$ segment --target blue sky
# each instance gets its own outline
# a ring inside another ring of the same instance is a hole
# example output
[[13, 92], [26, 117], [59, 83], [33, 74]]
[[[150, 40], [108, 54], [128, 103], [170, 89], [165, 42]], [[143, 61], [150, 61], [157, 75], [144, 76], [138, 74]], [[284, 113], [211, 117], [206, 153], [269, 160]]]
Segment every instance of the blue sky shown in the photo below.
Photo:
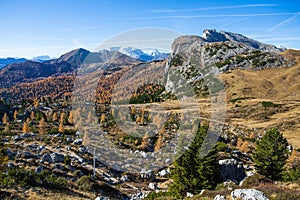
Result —
[[101, 1], [65, 0], [0, 0], [0, 57], [24, 57], [29, 58], [40, 55], [48, 55], [56, 57], [70, 50], [81, 47], [93, 50], [104, 41], [117, 34], [132, 29], [148, 27], [157, 27], [170, 29], [185, 34], [201, 35], [204, 28], [212, 28], [239, 33], [264, 42], [296, 49], [300, 49], [300, 1], [244, 1], [240, 0], [222, 1], [178, 1], [174, 0], [152, 1], [124, 1], [105, 0]]

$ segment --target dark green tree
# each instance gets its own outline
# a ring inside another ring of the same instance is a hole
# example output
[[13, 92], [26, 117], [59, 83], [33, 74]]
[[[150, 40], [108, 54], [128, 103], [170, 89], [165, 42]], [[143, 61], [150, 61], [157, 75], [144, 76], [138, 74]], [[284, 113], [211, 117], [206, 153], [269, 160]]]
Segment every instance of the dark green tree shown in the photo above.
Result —
[[202, 144], [204, 140], [208, 130], [208, 126], [200, 126], [197, 132], [193, 141], [187, 150], [183, 154], [182, 156], [177, 159], [174, 163], [174, 167], [171, 173], [172, 178], [174, 182], [170, 187], [170, 194], [178, 198], [183, 198], [186, 194], [188, 192], [195, 194], [200, 192], [203, 189], [213, 189], [216, 185], [218, 181], [219, 173], [219, 166], [217, 162], [218, 155], [217, 154], [216, 148], [211, 149], [208, 154], [203, 157], [201, 151]]
[[287, 148], [288, 144], [287, 140], [283, 136], [277, 129], [273, 128], [268, 130], [261, 140], [257, 141], [255, 150], [253, 156], [256, 168], [259, 173], [273, 180], [278, 180], [281, 178], [284, 167], [288, 158], [288, 150]]

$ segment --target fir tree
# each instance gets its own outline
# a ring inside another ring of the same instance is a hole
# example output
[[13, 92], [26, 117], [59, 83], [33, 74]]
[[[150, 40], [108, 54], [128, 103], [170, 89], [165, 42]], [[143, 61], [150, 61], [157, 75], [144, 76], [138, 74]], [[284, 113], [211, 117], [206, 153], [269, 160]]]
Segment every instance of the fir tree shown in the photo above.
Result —
[[277, 180], [281, 178], [284, 167], [288, 158], [288, 150], [287, 148], [288, 144], [287, 140], [283, 136], [277, 129], [273, 128], [273, 129], [268, 130], [261, 140], [257, 141], [255, 150], [253, 156], [256, 168], [259, 173], [273, 180]]
[[174, 163], [174, 168], [171, 173], [174, 182], [170, 187], [170, 193], [177, 198], [183, 198], [188, 191], [194, 194], [199, 193], [203, 189], [212, 189], [216, 186], [219, 176], [219, 166], [217, 162], [218, 157], [217, 152], [215, 148], [209, 151], [207, 155], [203, 157], [200, 152], [202, 144], [207, 133], [208, 127], [206, 126], [201, 126], [198, 130], [193, 141], [189, 147], [183, 154], [182, 156], [177, 159]]

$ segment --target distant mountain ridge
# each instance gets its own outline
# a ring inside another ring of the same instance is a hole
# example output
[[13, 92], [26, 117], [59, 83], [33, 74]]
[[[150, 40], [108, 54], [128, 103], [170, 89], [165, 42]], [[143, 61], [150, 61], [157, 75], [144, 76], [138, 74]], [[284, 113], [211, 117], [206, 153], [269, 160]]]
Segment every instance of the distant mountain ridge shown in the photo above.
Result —
[[27, 61], [27, 59], [23, 58], [13, 58], [9, 57], [7, 58], [0, 58], [0, 69], [4, 67], [9, 64], [15, 63], [19, 63]]
[[84, 49], [80, 48], [71, 51], [63, 55], [58, 58], [42, 62], [38, 62], [29, 60], [21, 63], [16, 63], [10, 64], [0, 70], [0, 88], [8, 88], [20, 83], [27, 82], [31, 82], [52, 76], [75, 75], [76, 70], [81, 64], [100, 63], [104, 63], [109, 60], [107, 67], [111, 67], [116, 65], [121, 64], [139, 63], [140, 61], [119, 52], [113, 52], [105, 50], [100, 52], [91, 52]]

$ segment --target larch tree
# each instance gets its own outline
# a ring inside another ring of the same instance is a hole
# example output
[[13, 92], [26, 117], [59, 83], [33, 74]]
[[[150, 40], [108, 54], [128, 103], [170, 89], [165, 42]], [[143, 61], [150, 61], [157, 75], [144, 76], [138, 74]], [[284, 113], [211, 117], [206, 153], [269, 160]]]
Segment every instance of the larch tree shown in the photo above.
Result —
[[9, 117], [8, 119], [7, 113], [4, 113], [2, 120], [3, 124], [7, 124], [9, 121]]
[[64, 132], [64, 126], [63, 122], [64, 124], [65, 113], [62, 113], [60, 116], [60, 121], [58, 129], [59, 132], [62, 133]]
[[30, 115], [30, 119], [33, 120], [35, 119], [35, 112], [33, 110]]
[[17, 109], [16, 111], [15, 109], [13, 116], [15, 121], [17, 121], [18, 113]]
[[142, 142], [139, 148], [142, 150], [144, 150], [144, 151], [148, 149], [150, 145], [150, 138], [148, 133], [146, 133], [142, 139]]
[[163, 134], [160, 132], [158, 135], [158, 137], [155, 144], [154, 151], [158, 151], [162, 148], [163, 142]]
[[58, 120], [57, 113], [55, 111], [52, 116], [52, 121], [54, 122]]
[[23, 124], [22, 131], [24, 133], [29, 133], [30, 132], [30, 128], [28, 124], [28, 122], [24, 122]]
[[74, 123], [73, 112], [74, 111], [70, 111], [68, 119], [68, 121], [71, 125], [72, 124]]
[[45, 134], [45, 118], [41, 118], [40, 122], [39, 123], [39, 127], [38, 125], [39, 129], [39, 133], [41, 134]]

